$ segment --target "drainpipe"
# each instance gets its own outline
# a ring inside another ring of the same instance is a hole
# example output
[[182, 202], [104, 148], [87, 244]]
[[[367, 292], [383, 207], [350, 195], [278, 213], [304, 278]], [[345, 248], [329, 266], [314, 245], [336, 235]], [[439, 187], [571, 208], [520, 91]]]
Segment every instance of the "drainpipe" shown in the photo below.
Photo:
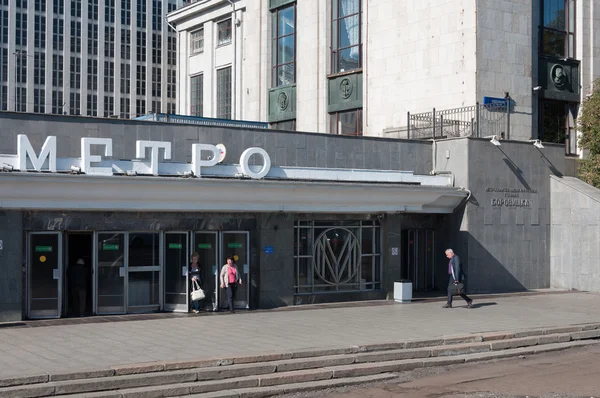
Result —
[[235, 4], [233, 0], [228, 0], [232, 7], [232, 31], [233, 53], [232, 76], [233, 80], [232, 89], [232, 96], [233, 100], [232, 109], [232, 119], [236, 121], [236, 109], [237, 95], [236, 91], [237, 69], [236, 61], [237, 55], [237, 35], [236, 29], [237, 25], [236, 16], [236, 11]]

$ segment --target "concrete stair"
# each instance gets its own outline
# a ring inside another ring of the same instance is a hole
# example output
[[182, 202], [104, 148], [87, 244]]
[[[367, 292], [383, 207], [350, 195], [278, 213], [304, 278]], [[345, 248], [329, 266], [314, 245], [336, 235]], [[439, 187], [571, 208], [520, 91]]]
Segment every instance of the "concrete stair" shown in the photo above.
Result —
[[517, 332], [483, 333], [424, 340], [417, 340], [358, 346], [308, 350], [252, 356], [179, 362], [165, 362], [115, 367], [101, 370], [31, 376], [0, 380], [0, 397], [35, 397], [60, 396], [132, 398], [137, 397], [193, 396], [202, 397], [263, 397], [388, 380], [397, 377], [397, 373], [419, 368], [441, 366], [514, 357], [554, 351], [600, 343], [600, 323], [565, 327], [522, 330]]

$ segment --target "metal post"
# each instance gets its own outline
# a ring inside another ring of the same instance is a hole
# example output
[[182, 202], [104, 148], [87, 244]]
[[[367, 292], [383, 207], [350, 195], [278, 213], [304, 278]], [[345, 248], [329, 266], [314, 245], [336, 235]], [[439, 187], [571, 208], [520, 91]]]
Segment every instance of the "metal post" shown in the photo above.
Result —
[[[444, 127], [443, 118], [443, 114], [441, 114], [440, 117], [440, 138], [443, 138], [443, 125]], [[434, 133], [434, 137], [435, 139], [435, 135]]]
[[480, 106], [478, 101], [476, 104], [476, 136], [478, 137], [482, 136], [480, 134]]
[[506, 125], [506, 140], [510, 139], [510, 103], [511, 101], [510, 96], [508, 92], [507, 91], [505, 95], [506, 103], [506, 118], [507, 116]]
[[434, 107], [433, 109], [433, 134], [432, 134], [434, 139], [435, 138], [436, 124], [436, 111]]
[[410, 112], [407, 112], [407, 139], [410, 139], [410, 126], [411, 122], [410, 117]]

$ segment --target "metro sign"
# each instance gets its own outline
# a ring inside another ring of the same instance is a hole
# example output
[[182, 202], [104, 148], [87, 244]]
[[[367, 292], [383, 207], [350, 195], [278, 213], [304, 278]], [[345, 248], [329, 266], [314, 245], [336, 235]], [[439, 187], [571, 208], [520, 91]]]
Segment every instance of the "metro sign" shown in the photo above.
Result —
[[[34, 150], [26, 134], [19, 134], [17, 148], [17, 161], [13, 168], [23, 171], [47, 171], [57, 173], [57, 137], [48, 135], [38, 156]], [[113, 167], [103, 167], [99, 165], [103, 160], [102, 156], [90, 154], [92, 146], [98, 146], [103, 148], [105, 158], [113, 155], [113, 143], [111, 138], [94, 138], [86, 137], [81, 139], [81, 158], [80, 165], [82, 173], [95, 176], [113, 176]], [[267, 152], [263, 148], [253, 147], [245, 150], [240, 157], [239, 164], [244, 174], [254, 179], [261, 179], [267, 175], [271, 168], [271, 160]], [[150, 149], [150, 164], [147, 174], [158, 176], [160, 160], [171, 160], [171, 142], [138, 140], [136, 144], [136, 159], [146, 159], [146, 150]], [[192, 166], [191, 170], [195, 176], [200, 177], [202, 168], [215, 166], [220, 161], [221, 149], [212, 144], [192, 144]], [[249, 160], [254, 155], [259, 155], [263, 160], [263, 167], [257, 172], [252, 170], [249, 164]], [[202, 160], [202, 152], [211, 153], [208, 158]], [[27, 164], [29, 158], [32, 168], [28, 169]], [[48, 160], [48, 168], [42, 168]], [[159, 159], [162, 150], [162, 159]]]

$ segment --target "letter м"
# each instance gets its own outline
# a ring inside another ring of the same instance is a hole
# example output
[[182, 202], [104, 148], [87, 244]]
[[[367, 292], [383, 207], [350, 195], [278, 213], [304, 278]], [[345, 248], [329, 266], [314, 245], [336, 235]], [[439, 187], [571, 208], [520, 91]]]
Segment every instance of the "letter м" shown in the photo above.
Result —
[[43, 145], [39, 157], [36, 154], [28, 138], [25, 134], [19, 134], [17, 144], [18, 169], [21, 171], [27, 171], [27, 157], [29, 157], [33, 166], [36, 171], [41, 171], [47, 157], [48, 159], [48, 170], [51, 172], [56, 172], [56, 141], [57, 143], [56, 136], [48, 136]]

